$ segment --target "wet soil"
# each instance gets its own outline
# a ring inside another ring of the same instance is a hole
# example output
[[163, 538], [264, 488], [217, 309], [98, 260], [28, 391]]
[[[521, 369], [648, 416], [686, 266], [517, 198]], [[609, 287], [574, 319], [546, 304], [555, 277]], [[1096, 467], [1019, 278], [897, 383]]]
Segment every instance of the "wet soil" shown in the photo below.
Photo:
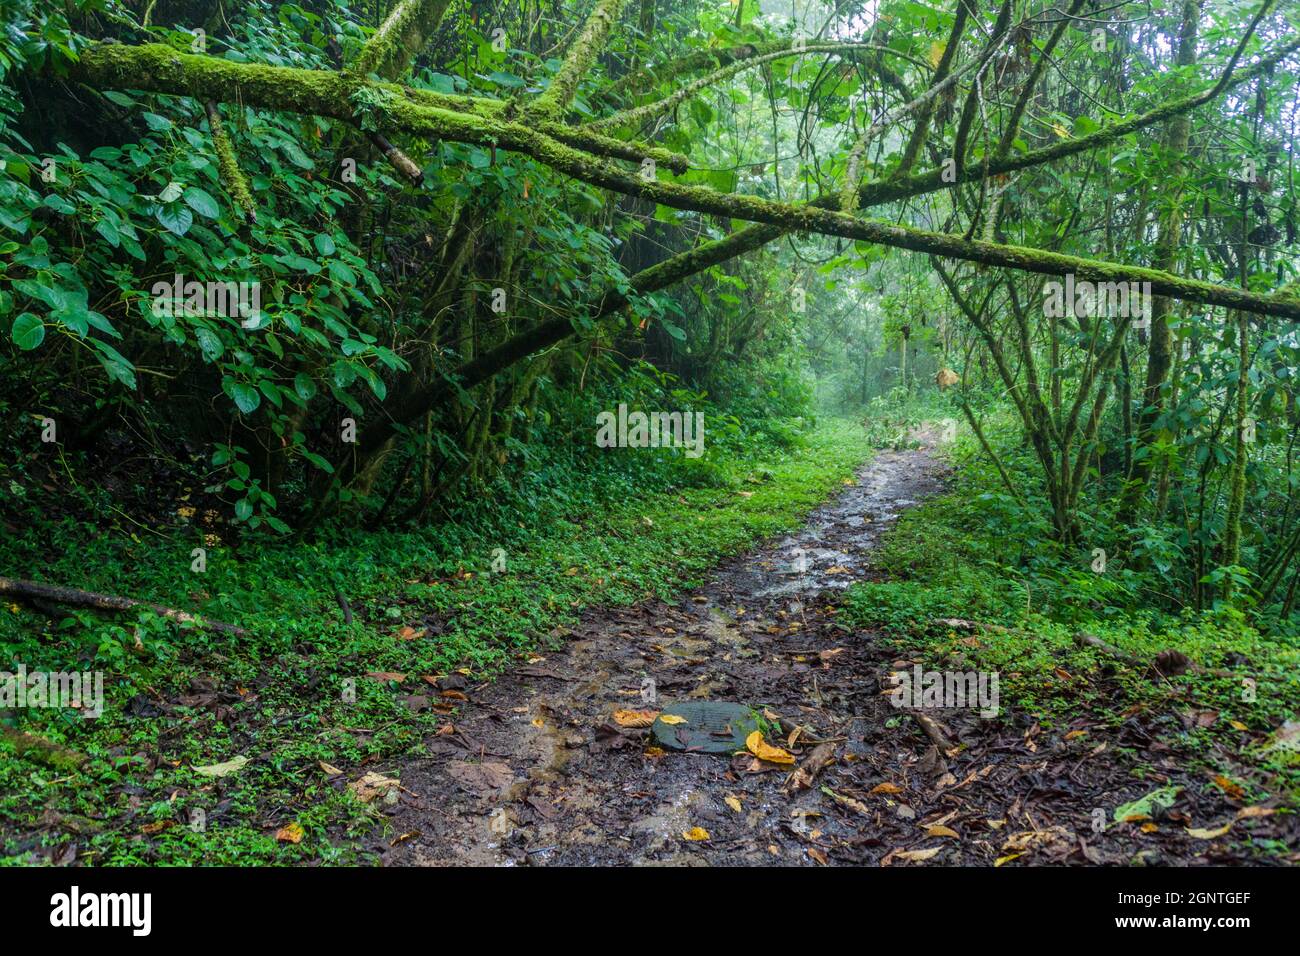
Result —
[[[922, 448], [882, 452], [834, 499], [813, 513], [801, 531], [722, 564], [707, 583], [675, 605], [652, 600], [633, 607], [591, 609], [573, 629], [562, 651], [541, 656], [486, 685], [467, 688], [462, 712], [427, 743], [427, 755], [399, 768], [403, 796], [389, 809], [391, 829], [376, 848], [389, 865], [980, 865], [1239, 862], [1222, 845], [1190, 840], [1177, 820], [1145, 832], [1133, 823], [1094, 832], [1094, 814], [1181, 779], [1176, 753], [1150, 753], [1152, 732], [1137, 715], [1117, 733], [1086, 717], [1048, 732], [1015, 712], [987, 720], [974, 709], [928, 710], [951, 746], [938, 747], [913, 714], [890, 703], [890, 675], [922, 662], [899, 658], [872, 632], [849, 629], [836, 621], [836, 596], [852, 582], [873, 577], [872, 554], [880, 536], [906, 507], [942, 490], [946, 468], [925, 433]], [[768, 742], [789, 751], [807, 769], [759, 760], [747, 753], [721, 756], [661, 749], [648, 729], [619, 725], [616, 710], [651, 710], [690, 699], [740, 702], [765, 715]], [[1119, 751], [1141, 747], [1149, 776], [1137, 781]], [[1231, 816], [1232, 807], [1182, 804], [1200, 821]]]

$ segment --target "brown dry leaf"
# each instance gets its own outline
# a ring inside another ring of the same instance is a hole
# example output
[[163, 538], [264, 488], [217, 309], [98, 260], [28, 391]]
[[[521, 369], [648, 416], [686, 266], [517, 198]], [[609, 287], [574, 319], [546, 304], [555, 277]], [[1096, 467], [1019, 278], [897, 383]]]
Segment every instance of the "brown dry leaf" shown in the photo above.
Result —
[[693, 842], [706, 841], [711, 838], [709, 832], [702, 827], [696, 826], [687, 831], [683, 831], [681, 835], [683, 839]]
[[921, 862], [931, 859], [941, 851], [942, 847], [936, 847], [922, 850], [901, 851], [894, 854], [895, 858], [915, 862]]
[[348, 787], [361, 802], [368, 803], [391, 788], [401, 786], [398, 779], [385, 777], [379, 773], [369, 772], [359, 779], [350, 783]]
[[621, 709], [613, 711], [613, 720], [621, 727], [636, 728], [646, 728], [652, 725], [658, 715], [658, 711], [640, 711]]
[[1248, 806], [1239, 810], [1236, 816], [1237, 819], [1256, 818], [1272, 815], [1276, 812], [1275, 808], [1259, 806]]
[[739, 798], [733, 795], [730, 795], [724, 798], [724, 802], [735, 812], [738, 813], [742, 812], [742, 806]]
[[141, 833], [149, 835], [158, 833], [176, 826], [176, 820], [161, 820], [145, 824], [141, 828]]
[[961, 839], [958, 833], [946, 826], [940, 825], [932, 825], [926, 828], [927, 836], [934, 837], [950, 837], [956, 839]]
[[1188, 828], [1186, 832], [1191, 837], [1195, 839], [1206, 840], [1214, 840], [1227, 834], [1233, 825], [1233, 821], [1229, 821], [1220, 827], [1215, 829], [1197, 828]]
[[810, 847], [807, 851], [809, 856], [821, 866], [827, 866], [829, 863], [828, 859], [824, 853], [819, 849], [815, 847]]
[[1004, 843], [1002, 850], [1027, 850], [1037, 846], [1043, 846], [1060, 841], [1072, 841], [1073, 837], [1064, 827], [1054, 826], [1043, 830], [1025, 831], [1014, 834]]
[[871, 810], [862, 802], [850, 797], [835, 792], [824, 786], [821, 789], [823, 793], [832, 798], [836, 803], [865, 817], [870, 817], [873, 815]]
[[304, 830], [300, 823], [294, 821], [277, 830], [275, 834], [275, 839], [279, 842], [285, 842], [295, 844], [300, 843], [304, 836]]
[[747, 749], [760, 759], [772, 763], [787, 765], [792, 765], [796, 762], [794, 756], [784, 749], [772, 746], [764, 740], [761, 731], [754, 730], [747, 738], [746, 743]]
[[1159, 828], [1158, 825], [1152, 822], [1148, 822], [1141, 825], [1140, 831], [1144, 833], [1153, 833], [1158, 832]]
[[1245, 799], [1245, 792], [1242, 786], [1229, 778], [1222, 775], [1215, 775], [1212, 779], [1215, 784], [1230, 798], [1237, 801]]
[[1064, 739], [1069, 740], [1088, 735], [1088, 730], [1073, 730], [1066, 734]]
[[441, 690], [441, 696], [446, 699], [460, 701], [468, 701], [469, 699], [464, 693], [456, 690]]
[[833, 575], [852, 574], [851, 570], [841, 565], [834, 565], [824, 573], [828, 575]]
[[645, 756], [651, 758], [659, 758], [664, 756], [665, 752], [662, 747], [650, 746], [644, 752]]
[[399, 631], [397, 635], [398, 639], [404, 641], [414, 640], [424, 636], [425, 628], [417, 629], [410, 626], [403, 626]]
[[656, 719], [669, 726], [681, 724], [686, 722], [686, 718], [676, 715], [661, 715]]
[[904, 792], [904, 788], [891, 782], [884, 782], [876, 786], [869, 791], [869, 795], [888, 794], [899, 794]]
[[318, 762], [320, 769], [325, 772], [328, 776], [332, 777], [342, 775], [343, 771], [340, 769], [322, 760]]
[[366, 676], [382, 681], [395, 681], [400, 683], [405, 681], [407, 675], [403, 673], [397, 672], [378, 671], [376, 672], [367, 672]]

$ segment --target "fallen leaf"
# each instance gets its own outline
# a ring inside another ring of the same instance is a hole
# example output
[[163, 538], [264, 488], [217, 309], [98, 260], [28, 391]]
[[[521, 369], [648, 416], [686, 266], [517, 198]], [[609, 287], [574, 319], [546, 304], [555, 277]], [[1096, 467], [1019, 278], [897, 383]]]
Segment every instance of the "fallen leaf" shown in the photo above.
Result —
[[809, 856], [821, 866], [825, 866], [829, 864], [829, 862], [824, 852], [815, 847], [810, 847], [807, 851]]
[[296, 844], [300, 843], [304, 836], [304, 830], [300, 823], [294, 821], [277, 830], [275, 834], [275, 839], [279, 842], [284, 842]]
[[739, 799], [735, 795], [730, 795], [724, 798], [724, 802], [735, 812], [738, 813], [742, 812], [742, 805]]
[[1120, 806], [1114, 811], [1113, 818], [1115, 822], [1139, 822], [1150, 818], [1156, 809], [1167, 809], [1173, 805], [1181, 788], [1177, 787], [1166, 787], [1151, 792], [1135, 801]]
[[891, 782], [884, 782], [876, 786], [869, 791], [869, 795], [888, 794], [899, 794], [904, 792], [904, 788]]
[[681, 835], [684, 840], [695, 842], [710, 840], [710, 835], [708, 831], [700, 827], [696, 826], [687, 831], [683, 831]]
[[746, 746], [748, 750], [760, 759], [771, 763], [782, 764], [795, 764], [795, 757], [784, 749], [772, 746], [765, 741], [761, 731], [754, 730], [746, 739]]
[[1212, 840], [1226, 835], [1232, 827], [1233, 821], [1230, 821], [1217, 829], [1195, 828], [1188, 828], [1186, 832], [1191, 837], [1195, 839], [1206, 840]]
[[958, 833], [946, 826], [940, 825], [930, 825], [926, 831], [928, 836], [935, 837], [950, 837], [956, 839], [961, 839]]
[[676, 725], [686, 723], [686, 718], [677, 715], [673, 715], [662, 715], [657, 718], [660, 722], [669, 725]]
[[343, 771], [336, 767], [322, 760], [323, 761], [318, 761], [319, 766], [327, 775], [332, 777], [342, 775]]
[[1275, 808], [1271, 808], [1260, 806], [1249, 806], [1239, 810], [1237, 814], [1237, 819], [1242, 819], [1263, 817], [1271, 815], [1276, 812]]
[[381, 672], [367, 672], [366, 676], [382, 681], [395, 681], [399, 683], [404, 682], [407, 676], [404, 673], [380, 671]]
[[613, 718], [619, 726], [631, 728], [643, 728], [650, 727], [658, 715], [658, 711], [640, 711], [621, 709], [613, 712]]
[[348, 788], [362, 803], [368, 803], [376, 797], [381, 795], [390, 788], [401, 786], [398, 779], [385, 777], [379, 773], [369, 772], [359, 779], [348, 784]]
[[995, 868], [999, 867], [1024, 855], [1023, 851], [1011, 854], [1010, 854], [997, 859], [994, 864]]
[[1212, 779], [1215, 784], [1230, 798], [1237, 801], [1242, 801], [1245, 797], [1245, 792], [1243, 787], [1234, 781], [1222, 775], [1215, 775]]
[[894, 854], [895, 858], [916, 862], [920, 862], [931, 859], [941, 851], [942, 847], [937, 847], [921, 850], [901, 851]]
[[248, 762], [248, 757], [238, 756], [224, 763], [202, 766], [197, 766], [193, 768], [197, 774], [208, 777], [221, 778], [238, 771]]

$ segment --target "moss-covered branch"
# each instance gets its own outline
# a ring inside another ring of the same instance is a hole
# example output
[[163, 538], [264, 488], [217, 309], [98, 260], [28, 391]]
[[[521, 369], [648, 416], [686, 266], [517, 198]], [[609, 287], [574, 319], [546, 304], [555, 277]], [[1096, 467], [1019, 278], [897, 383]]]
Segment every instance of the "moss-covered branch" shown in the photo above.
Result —
[[802, 48], [784, 49], [735, 62], [687, 84], [669, 96], [655, 102], [614, 114], [587, 124], [586, 129], [600, 129], [622, 126], [633, 126], [668, 112], [704, 90], [757, 65], [804, 54], [830, 53], [835, 54], [850, 54], [857, 51], [866, 50], [894, 53], [892, 49], [876, 44], [865, 43], [861, 44], [819, 44]]
[[528, 105], [528, 115], [535, 118], [553, 117], [558, 118], [573, 100], [579, 84], [603, 49], [607, 38], [622, 8], [624, 0], [598, 0], [595, 8], [586, 21], [583, 31], [574, 43], [559, 70], [546, 90]]
[[217, 104], [210, 100], [204, 103], [214, 146], [218, 159], [219, 176], [223, 187], [249, 223], [256, 222], [256, 206], [246, 180], [239, 165], [233, 144], [225, 130]]
[[372, 37], [366, 42], [351, 69], [362, 76], [374, 74], [389, 80], [395, 79], [405, 71], [440, 23], [451, 0], [400, 0]]

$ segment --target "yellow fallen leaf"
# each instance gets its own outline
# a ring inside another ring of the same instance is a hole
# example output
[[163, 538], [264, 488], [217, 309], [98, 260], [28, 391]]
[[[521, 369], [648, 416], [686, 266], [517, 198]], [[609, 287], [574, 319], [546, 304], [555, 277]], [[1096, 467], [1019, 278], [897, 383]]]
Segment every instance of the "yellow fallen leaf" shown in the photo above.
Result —
[[868, 795], [887, 794], [898, 794], [903, 792], [903, 788], [891, 782], [884, 782], [871, 789]]
[[706, 841], [710, 839], [709, 831], [697, 826], [682, 832], [682, 838], [688, 841], [696, 842], [701, 841]]
[[1148, 822], [1141, 825], [1140, 830], [1144, 833], [1153, 833], [1158, 832], [1159, 828], [1158, 825], [1153, 822]]
[[275, 838], [278, 842], [285, 842], [295, 844], [300, 843], [304, 836], [304, 828], [296, 821], [294, 821], [276, 831]]
[[1229, 723], [1233, 728], [1239, 731], [1248, 731], [1247, 725], [1237, 720], [1230, 720]]
[[1191, 837], [1195, 839], [1206, 840], [1214, 840], [1227, 834], [1231, 828], [1233, 820], [1220, 827], [1215, 829], [1199, 828], [1188, 828], [1186, 832]]
[[724, 802], [734, 811], [738, 813], [742, 812], [742, 806], [740, 801], [735, 795], [731, 795], [724, 798]]
[[618, 726], [632, 728], [644, 728], [652, 725], [658, 713], [657, 711], [639, 711], [623, 709], [614, 710], [613, 717]]
[[686, 718], [676, 715], [662, 715], [657, 718], [658, 720], [667, 725], [678, 725], [686, 722]]
[[956, 839], [960, 839], [959, 834], [948, 827], [941, 825], [931, 825], [926, 831], [928, 836], [935, 837], [950, 837]]
[[323, 761], [318, 761], [319, 767], [330, 777], [342, 775], [343, 771], [336, 767], [322, 760]]
[[920, 850], [902, 851], [894, 854], [895, 858], [909, 861], [920, 862], [930, 859], [940, 852], [941, 847]]
[[995, 868], [1001, 866], [1006, 863], [1014, 860], [1024, 855], [1023, 852], [1018, 852], [1001, 857], [996, 860], [994, 864]]
[[650, 746], [645, 751], [645, 756], [652, 758], [658, 758], [665, 755], [665, 751], [661, 747]]
[[763, 738], [761, 731], [754, 730], [747, 738], [746, 746], [749, 751], [762, 760], [772, 763], [792, 765], [796, 762], [793, 755], [783, 749], [768, 744]]

